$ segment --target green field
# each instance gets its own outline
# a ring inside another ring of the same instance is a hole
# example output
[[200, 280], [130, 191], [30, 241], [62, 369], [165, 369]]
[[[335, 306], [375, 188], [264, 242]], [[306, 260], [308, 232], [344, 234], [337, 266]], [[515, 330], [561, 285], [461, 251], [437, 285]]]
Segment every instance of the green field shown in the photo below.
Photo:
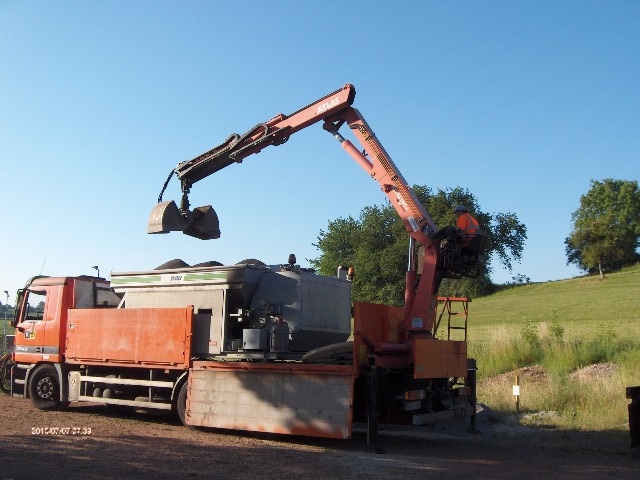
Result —
[[640, 267], [636, 266], [607, 276], [602, 280], [596, 276], [536, 284], [522, 285], [503, 290], [490, 296], [476, 299], [471, 304], [471, 316], [470, 333], [472, 341], [483, 342], [490, 338], [495, 327], [501, 326], [518, 329], [527, 320], [538, 323], [551, 321], [557, 319], [565, 328], [568, 333], [582, 334], [596, 330], [604, 324], [608, 324], [622, 335], [633, 335], [637, 337], [640, 332]]
[[[515, 405], [512, 389], [516, 373], [520, 373], [522, 387], [520, 401], [521, 412], [530, 414], [522, 417], [524, 422], [583, 429], [610, 430], [628, 429], [625, 386], [640, 385], [640, 265], [610, 274], [603, 280], [596, 276], [536, 284], [514, 286], [487, 297], [475, 299], [470, 305], [468, 342], [470, 355], [478, 360], [480, 385], [478, 391], [479, 401], [506, 415], [512, 415]], [[537, 365], [536, 375], [530, 375], [530, 369], [522, 368]]]

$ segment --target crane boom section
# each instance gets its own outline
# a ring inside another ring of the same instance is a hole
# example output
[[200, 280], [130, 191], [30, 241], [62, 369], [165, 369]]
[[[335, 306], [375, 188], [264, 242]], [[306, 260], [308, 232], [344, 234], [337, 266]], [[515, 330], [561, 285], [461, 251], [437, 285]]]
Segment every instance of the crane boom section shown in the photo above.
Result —
[[[431, 331], [434, 323], [437, 289], [443, 274], [437, 269], [438, 249], [430, 237], [438, 228], [404, 178], [359, 111], [351, 106], [325, 121], [324, 128], [335, 136], [342, 146], [371, 177], [377, 181], [402, 220], [408, 233], [415, 241], [424, 246], [425, 252], [422, 273], [416, 288], [416, 274], [412, 266], [408, 268], [406, 281], [404, 318], [402, 328], [406, 332], [423, 332]], [[337, 129], [346, 122], [359, 142], [369, 154], [368, 156], [360, 152], [352, 143], [341, 136]]]
[[[398, 213], [405, 223], [408, 232], [425, 232], [432, 233], [436, 231], [437, 227], [400, 172], [363, 117], [357, 109], [350, 107], [343, 110], [325, 122], [324, 128], [336, 136], [338, 126], [346, 122], [368, 154], [370, 158], [357, 151], [356, 147], [349, 141], [344, 139], [338, 134], [337, 138], [341, 143], [343, 147], [379, 184]], [[422, 235], [418, 234], [416, 239], [422, 243], [428, 240]]]
[[235, 162], [239, 163], [248, 156], [259, 152], [267, 146], [283, 144], [288, 140], [289, 136], [313, 124], [323, 120], [329, 116], [353, 103], [355, 96], [355, 88], [347, 83], [344, 87], [289, 115], [279, 114], [266, 122], [258, 124], [242, 136], [233, 133], [220, 145], [206, 152], [191, 160], [178, 164], [174, 171], [185, 187], [189, 187], [198, 181], [230, 165]]

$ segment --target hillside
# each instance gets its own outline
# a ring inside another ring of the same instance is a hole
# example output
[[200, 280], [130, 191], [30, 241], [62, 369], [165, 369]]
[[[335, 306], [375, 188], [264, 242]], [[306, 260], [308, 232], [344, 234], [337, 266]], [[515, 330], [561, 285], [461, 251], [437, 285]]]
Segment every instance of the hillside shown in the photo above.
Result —
[[469, 343], [482, 342], [492, 337], [492, 331], [497, 327], [505, 327], [509, 329], [519, 329], [527, 321], [537, 324], [556, 322], [564, 328], [568, 337], [601, 329], [605, 324], [621, 336], [633, 335], [640, 339], [640, 265], [607, 275], [603, 281], [598, 276], [582, 277], [559, 281], [516, 286], [486, 297], [474, 299], [470, 305], [469, 326]]
[[584, 277], [545, 283], [517, 286], [487, 297], [475, 300], [470, 304], [469, 327], [469, 354], [478, 361], [478, 399], [506, 417], [512, 418], [514, 407], [512, 388], [516, 374], [520, 376], [521, 393], [520, 414], [513, 417], [516, 423], [528, 425], [543, 425], [554, 428], [616, 432], [623, 436], [628, 433], [626, 387], [640, 383], [640, 265], [608, 275], [603, 281], [598, 277]]

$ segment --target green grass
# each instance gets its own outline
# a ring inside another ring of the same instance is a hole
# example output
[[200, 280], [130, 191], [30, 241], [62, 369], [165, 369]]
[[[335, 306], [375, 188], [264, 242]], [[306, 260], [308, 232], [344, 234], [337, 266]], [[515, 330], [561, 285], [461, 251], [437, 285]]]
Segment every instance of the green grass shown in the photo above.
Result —
[[[525, 412], [554, 411], [553, 415], [537, 421], [559, 427], [599, 430], [627, 429], [627, 401], [624, 395], [626, 386], [640, 385], [640, 265], [609, 275], [603, 280], [598, 277], [584, 277], [561, 281], [518, 286], [473, 301], [470, 305], [468, 342], [470, 355], [477, 359], [481, 382], [478, 392], [479, 401], [504, 414], [513, 413], [514, 399], [511, 390], [514, 376], [508, 375], [500, 381], [486, 380], [496, 375], [532, 365], [542, 365], [549, 375], [543, 379], [524, 380], [521, 406]], [[613, 374], [603, 377], [577, 379], [570, 373], [589, 364], [612, 362], [617, 366]]]
[[4, 318], [0, 319], [0, 355], [4, 353], [4, 331], [8, 335], [15, 335], [15, 329], [11, 326], [9, 322], [10, 322], [9, 317], [7, 317], [6, 326], [5, 325]]
[[492, 328], [501, 325], [518, 329], [522, 323], [528, 320], [534, 323], [550, 322], [554, 319], [561, 324], [569, 336], [597, 330], [602, 323], [609, 324], [618, 332], [638, 335], [640, 331], [640, 265], [617, 273], [607, 275], [603, 281], [596, 276], [536, 284], [523, 285], [503, 290], [491, 296], [475, 299], [471, 302], [470, 323], [470, 338], [479, 341], [487, 341], [492, 334]]

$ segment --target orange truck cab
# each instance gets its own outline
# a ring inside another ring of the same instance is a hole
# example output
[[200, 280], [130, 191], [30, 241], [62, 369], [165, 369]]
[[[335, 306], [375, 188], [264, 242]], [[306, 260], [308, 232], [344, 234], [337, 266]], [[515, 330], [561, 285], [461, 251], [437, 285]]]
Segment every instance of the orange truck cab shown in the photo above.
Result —
[[15, 350], [15, 361], [30, 363], [47, 362], [62, 362], [64, 356], [68, 309], [116, 308], [120, 300], [111, 290], [106, 280], [92, 277], [42, 277], [34, 279], [24, 290], [18, 292], [18, 304], [23, 307], [16, 310], [15, 327], [17, 331]]
[[[32, 279], [18, 294], [14, 324], [16, 333], [11, 380], [12, 396], [30, 398], [37, 407], [43, 409], [56, 409], [67, 405], [69, 401], [87, 401], [132, 407], [144, 405], [148, 400], [149, 386], [156, 387], [155, 397], [161, 397], [165, 400], [154, 408], [170, 409], [179, 377], [184, 374], [189, 365], [189, 343], [192, 307], [153, 309], [117, 309], [122, 300], [110, 287], [109, 282], [101, 277], [41, 277]], [[116, 388], [120, 377], [128, 377], [119, 384], [129, 384], [129, 390], [145, 398], [123, 397], [124, 391]]]

